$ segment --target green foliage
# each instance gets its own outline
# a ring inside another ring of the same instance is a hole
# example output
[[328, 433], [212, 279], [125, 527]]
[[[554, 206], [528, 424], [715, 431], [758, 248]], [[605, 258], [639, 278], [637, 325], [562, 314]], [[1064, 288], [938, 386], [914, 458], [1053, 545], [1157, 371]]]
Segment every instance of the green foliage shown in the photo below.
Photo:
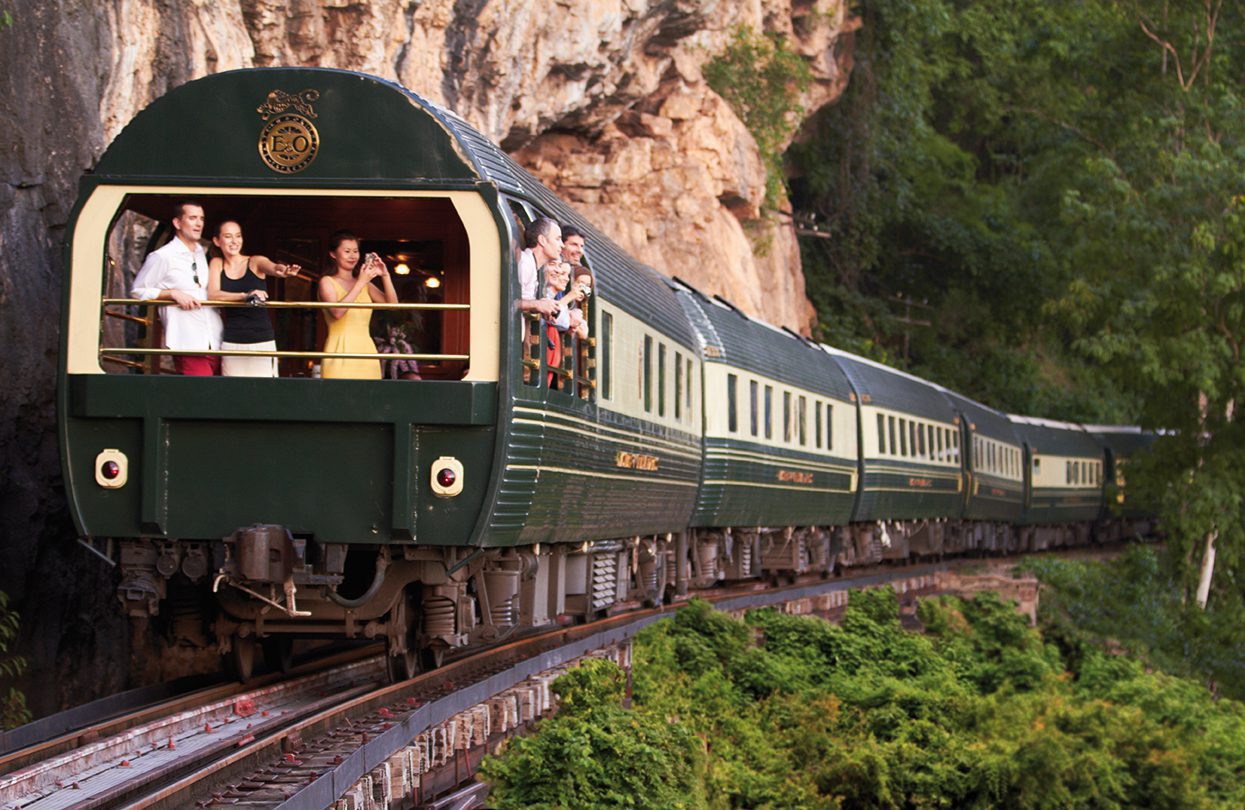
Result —
[[695, 808], [704, 806], [700, 775], [702, 758], [700, 741], [686, 730], [651, 712], [630, 712], [621, 708], [625, 674], [611, 661], [591, 659], [555, 680], [552, 688], [561, 700], [558, 715], [539, 723], [538, 734], [513, 740], [502, 756], [486, 758], [479, 768], [480, 777], [490, 783], [490, 806], [497, 808]]
[[[7, 594], [0, 590], [0, 676], [7, 680], [15, 679], [26, 671], [26, 662], [23, 657], [5, 655], [17, 637], [19, 626], [19, 614], [10, 608]], [[31, 717], [26, 705], [25, 696], [13, 686], [9, 686], [6, 692], [0, 696], [0, 730], [13, 728], [30, 721]]]
[[1038, 617], [1045, 637], [1058, 646], [1071, 671], [1081, 676], [1088, 660], [1097, 658], [1104, 649], [1121, 650], [1164, 672], [1203, 681], [1222, 694], [1238, 700], [1245, 699], [1245, 642], [1238, 629], [1245, 625], [1245, 606], [1238, 586], [1231, 597], [1225, 595], [1204, 612], [1180, 597], [1182, 589], [1173, 550], [1150, 547], [1134, 547], [1121, 559], [1104, 564], [1047, 559], [1032, 560], [1025, 565], [1044, 582]]
[[755, 138], [767, 172], [767, 206], [777, 207], [783, 195], [783, 149], [800, 124], [804, 111], [799, 102], [800, 95], [808, 89], [812, 80], [812, 70], [801, 57], [789, 49], [783, 37], [774, 33], [758, 33], [745, 24], [736, 28], [727, 47], [705, 65], [704, 74], [706, 81], [732, 108]]
[[[764, 610], [735, 621], [698, 601], [643, 632], [635, 647], [634, 712], [620, 710], [621, 674], [599, 661], [557, 681], [563, 712], [485, 767], [499, 807], [664, 806], [832, 808], [976, 808], [1225, 807], [1245, 804], [1245, 706], [1212, 697], [1204, 688], [1088, 647], [1080, 650], [1076, 678], [1065, 672], [1056, 645], [1047, 643], [1011, 607], [989, 593], [971, 601], [943, 598], [922, 603], [919, 613], [929, 632], [911, 635], [899, 625], [894, 592], [882, 589], [853, 595], [841, 626]], [[683, 802], [662, 789], [677, 784]]]
[[[846, 94], [817, 121], [815, 136], [790, 150], [796, 211], [823, 222], [832, 239], [805, 239], [802, 248], [810, 298], [819, 311], [821, 339], [915, 371], [1002, 409], [1081, 421], [1132, 422], [1173, 431], [1158, 444], [1152, 460], [1129, 471], [1129, 481], [1160, 507], [1186, 588], [1193, 588], [1207, 535], [1218, 536], [1219, 568], [1245, 578], [1245, 432], [1236, 418], [1245, 395], [1245, 75], [1245, 5], [1194, 0], [1015, 3], [1005, 0], [862, 0], [852, 76]], [[1231, 582], [1217, 583], [1211, 599], [1231, 598]]]

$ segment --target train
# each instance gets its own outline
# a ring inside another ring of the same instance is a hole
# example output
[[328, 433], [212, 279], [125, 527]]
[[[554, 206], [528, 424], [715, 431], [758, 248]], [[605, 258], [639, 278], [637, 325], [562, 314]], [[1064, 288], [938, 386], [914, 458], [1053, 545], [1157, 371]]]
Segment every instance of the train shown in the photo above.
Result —
[[[66, 232], [57, 423], [70, 510], [83, 543], [116, 565], [120, 609], [140, 620], [192, 606], [211, 640], [245, 679], [259, 660], [284, 667], [298, 637], [383, 639], [394, 679], [437, 666], [453, 651], [525, 630], [676, 599], [724, 581], [834, 574], [849, 567], [967, 553], [1031, 550], [1117, 539], [1147, 531], [1153, 511], [1126, 498], [1124, 468], [1155, 437], [1134, 427], [1082, 425], [1006, 414], [928, 381], [759, 321], [725, 300], [636, 261], [457, 115], [383, 78], [330, 68], [258, 68], [211, 75], [179, 86], [138, 113], [84, 177]], [[154, 301], [137, 299], [131, 285], [146, 255], [170, 239], [169, 210], [188, 199], [204, 207], [209, 227], [227, 217], [243, 226], [247, 251], [306, 269], [267, 282], [279, 373], [268, 378], [174, 375]], [[400, 304], [370, 304], [381, 379], [325, 379], [325, 318], [315, 288], [333, 230], [349, 228], [390, 266]], [[569, 334], [553, 347], [546, 323], [519, 309], [518, 263], [527, 230], [539, 216], [579, 229], [595, 293], [583, 306], [589, 336]]]

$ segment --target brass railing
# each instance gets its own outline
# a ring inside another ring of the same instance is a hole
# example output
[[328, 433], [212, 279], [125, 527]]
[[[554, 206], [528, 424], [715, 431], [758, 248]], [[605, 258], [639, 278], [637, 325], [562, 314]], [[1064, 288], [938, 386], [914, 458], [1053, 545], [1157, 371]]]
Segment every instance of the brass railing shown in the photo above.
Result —
[[[147, 368], [148, 364], [122, 358], [127, 355], [150, 357], [189, 355], [193, 356], [240, 357], [271, 357], [281, 359], [408, 360], [432, 362], [439, 361], [470, 361], [470, 354], [374, 352], [369, 353], [275, 350], [266, 351], [210, 349], [180, 350], [150, 347], [121, 347], [101, 345], [98, 351], [101, 359], [133, 368]], [[338, 308], [401, 311], [470, 311], [471, 304], [389, 303], [368, 302], [336, 303], [314, 301], [267, 301], [257, 304], [240, 301], [220, 301], [207, 300], [198, 302], [202, 307], [223, 308], [320, 309]], [[110, 311], [108, 307], [128, 306], [149, 307], [176, 306], [176, 302], [165, 299], [149, 299], [103, 298], [102, 302], [103, 314], [107, 316], [152, 327], [154, 318]]]
[[565, 332], [561, 342], [561, 354], [557, 365], [549, 365], [547, 361], [548, 340], [544, 328], [544, 320], [539, 314], [525, 313], [524, 343], [521, 360], [525, 384], [536, 387], [545, 385], [545, 375], [552, 374], [567, 385], [563, 391], [569, 395], [573, 386], [575, 393], [582, 399], [589, 399], [596, 386], [595, 371], [596, 363], [594, 350], [597, 342], [593, 335], [583, 340], [571, 331]]

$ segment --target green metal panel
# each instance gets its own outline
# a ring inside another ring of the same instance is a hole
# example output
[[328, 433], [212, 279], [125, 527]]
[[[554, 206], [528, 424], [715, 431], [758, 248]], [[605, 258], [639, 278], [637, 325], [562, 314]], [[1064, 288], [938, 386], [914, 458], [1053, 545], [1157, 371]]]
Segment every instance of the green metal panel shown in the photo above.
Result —
[[516, 401], [502, 482], [489, 534], [489, 543], [523, 543], [590, 540], [672, 532], [685, 528], [694, 500], [700, 469], [698, 437], [619, 415], [550, 391], [544, 398]]
[[843, 525], [850, 521], [854, 495], [850, 484], [857, 469], [857, 460], [776, 448], [751, 442], [714, 438], [706, 439], [703, 481], [692, 525], [705, 527], [815, 525]]
[[[342, 180], [353, 186], [369, 180], [475, 181], [479, 176], [467, 153], [434, 108], [400, 86], [373, 76], [337, 70], [308, 68], [267, 68], [233, 71], [208, 76], [178, 87], [150, 104], [123, 129], [100, 160], [96, 175], [136, 181], [155, 178], [212, 178], [220, 184], [249, 179], [276, 183], [309, 185]], [[259, 153], [260, 136], [268, 122], [258, 110], [274, 90], [296, 95], [309, 90], [319, 95], [309, 106], [313, 116], [305, 116], [319, 133], [318, 149], [312, 162], [297, 173], [281, 174], [268, 167]]]
[[906, 520], [958, 516], [963, 497], [961, 472], [957, 469], [924, 464], [889, 458], [865, 458], [858, 502], [853, 517], [853, 521]]
[[[70, 378], [66, 387], [65, 464], [81, 533], [87, 535], [213, 539], [255, 522], [279, 523], [327, 542], [415, 541], [427, 544], [465, 544], [470, 540], [489, 482], [495, 437], [496, 387], [493, 383], [219, 378], [125, 375], [89, 375]], [[439, 499], [430, 493], [429, 465], [442, 455], [454, 456], [464, 464], [464, 492], [455, 498]], [[94, 482], [95, 455], [107, 448], [121, 449], [130, 460], [129, 483], [120, 490], [106, 490]]]

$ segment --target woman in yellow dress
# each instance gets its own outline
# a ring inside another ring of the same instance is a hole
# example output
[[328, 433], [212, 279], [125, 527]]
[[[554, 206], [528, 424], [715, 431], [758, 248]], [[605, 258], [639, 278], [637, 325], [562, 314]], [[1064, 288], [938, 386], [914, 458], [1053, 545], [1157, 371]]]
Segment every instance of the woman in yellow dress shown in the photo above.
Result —
[[[318, 292], [319, 300], [328, 303], [370, 303], [375, 302], [398, 303], [398, 298], [387, 267], [377, 254], [369, 253], [360, 266], [359, 239], [350, 231], [337, 231], [330, 239], [329, 255], [333, 261], [335, 271], [320, 278]], [[331, 307], [325, 310], [328, 332], [324, 348], [325, 353], [376, 353], [376, 348], [368, 330], [373, 310], [366, 308]], [[344, 379], [382, 379], [380, 359], [336, 359], [324, 358], [321, 377]], [[382, 281], [383, 290], [372, 282], [378, 278]]]

